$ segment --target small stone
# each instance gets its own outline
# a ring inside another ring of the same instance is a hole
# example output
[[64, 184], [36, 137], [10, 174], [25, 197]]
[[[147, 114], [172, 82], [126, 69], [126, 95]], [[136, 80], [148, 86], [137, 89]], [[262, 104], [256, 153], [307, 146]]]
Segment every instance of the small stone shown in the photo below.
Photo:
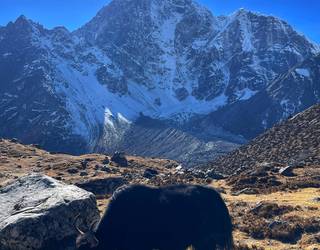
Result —
[[111, 172], [110, 168], [109, 168], [106, 166], [102, 166], [101, 169], [101, 171], [109, 173]]
[[85, 171], [81, 171], [80, 174], [80, 176], [87, 176], [89, 174]]
[[205, 182], [208, 184], [212, 183], [213, 179], [212, 181], [212, 178], [206, 178]]
[[88, 161], [86, 159], [81, 161], [81, 165], [82, 169], [86, 169], [88, 164]]
[[73, 168], [66, 169], [68, 170], [66, 171], [70, 174], [75, 174], [79, 172], [79, 170], [78, 169], [73, 167]]
[[180, 165], [176, 167], [176, 170], [182, 170], [183, 166], [182, 168], [182, 165]]
[[99, 175], [99, 171], [95, 171], [92, 175], [92, 177], [95, 177]]
[[226, 178], [222, 175], [218, 173], [217, 174], [214, 170], [210, 170], [206, 172], [206, 176], [213, 179], [218, 180], [224, 179]]
[[153, 177], [158, 175], [158, 171], [154, 169], [148, 168], [144, 171], [143, 177], [150, 179], [153, 178]]
[[293, 169], [295, 168], [292, 166], [287, 166], [285, 167], [284, 167], [279, 170], [279, 174], [283, 175], [284, 176], [290, 177], [294, 176]]
[[246, 194], [250, 195], [254, 194], [258, 194], [258, 191], [254, 189], [250, 188], [245, 188], [241, 190], [232, 194], [232, 195], [237, 196], [242, 194]]
[[320, 203], [320, 197], [315, 197], [312, 201], [319, 203]]
[[104, 160], [101, 162], [104, 164], [109, 164], [110, 162], [109, 158], [106, 156]]

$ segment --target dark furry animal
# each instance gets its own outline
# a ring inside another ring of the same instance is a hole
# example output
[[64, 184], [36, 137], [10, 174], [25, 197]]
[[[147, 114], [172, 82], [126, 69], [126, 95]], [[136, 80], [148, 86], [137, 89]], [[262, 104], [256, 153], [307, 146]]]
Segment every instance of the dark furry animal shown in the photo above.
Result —
[[99, 250], [151, 250], [155, 249], [164, 250], [184, 250], [191, 245], [197, 250], [232, 249], [233, 245], [231, 220], [226, 206], [220, 195], [213, 189], [208, 187], [193, 185], [179, 185], [155, 188], [139, 185], [123, 187], [115, 192], [109, 205], [96, 230], [95, 235], [99, 242], [96, 247], [94, 243], [91, 248], [82, 243], [92, 241], [89, 231], [78, 238], [78, 245], [83, 245], [79, 248], [82, 250], [94, 249]]

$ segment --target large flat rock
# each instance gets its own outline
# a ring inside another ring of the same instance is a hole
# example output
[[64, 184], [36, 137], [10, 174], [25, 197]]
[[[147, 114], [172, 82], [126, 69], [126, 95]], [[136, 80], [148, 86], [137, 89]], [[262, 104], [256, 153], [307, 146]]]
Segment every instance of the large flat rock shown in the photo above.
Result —
[[75, 221], [77, 217], [78, 225], [82, 228], [86, 228], [94, 221], [99, 220], [99, 213], [96, 206], [96, 201], [94, 195], [73, 185], [67, 185], [47, 176], [37, 174], [33, 174], [18, 179], [13, 183], [0, 189], [0, 250], [53, 249], [74, 249], [75, 239], [76, 236]]

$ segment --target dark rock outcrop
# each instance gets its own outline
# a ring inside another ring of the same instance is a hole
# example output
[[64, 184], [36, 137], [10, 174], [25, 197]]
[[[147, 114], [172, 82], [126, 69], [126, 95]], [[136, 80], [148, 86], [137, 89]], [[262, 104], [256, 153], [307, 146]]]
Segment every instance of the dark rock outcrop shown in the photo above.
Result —
[[87, 180], [82, 182], [76, 183], [76, 187], [77, 186], [88, 191], [93, 193], [96, 195], [110, 195], [118, 188], [122, 186], [127, 184], [127, 182], [124, 178], [120, 177], [108, 177], [110, 178], [99, 179]]
[[144, 171], [143, 176], [144, 177], [149, 179], [154, 177], [158, 175], [159, 174], [157, 170], [149, 168], [148, 168]]
[[123, 152], [118, 152], [118, 151], [114, 153], [111, 158], [111, 161], [115, 163], [119, 166], [122, 167], [126, 167], [128, 166], [128, 162], [125, 156], [125, 153]]

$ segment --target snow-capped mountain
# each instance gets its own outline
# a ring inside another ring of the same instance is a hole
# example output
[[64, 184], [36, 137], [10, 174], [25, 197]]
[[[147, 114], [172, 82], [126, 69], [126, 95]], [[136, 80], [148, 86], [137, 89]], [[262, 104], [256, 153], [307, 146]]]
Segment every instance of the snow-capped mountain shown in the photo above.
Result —
[[231, 133], [240, 134], [250, 139], [265, 131], [266, 129], [271, 127], [278, 122], [306, 109], [315, 104], [320, 103], [320, 54], [309, 58], [291, 68], [286, 73], [282, 74], [269, 84], [267, 88], [261, 91], [251, 98], [245, 101], [228, 105], [204, 117], [199, 124], [204, 128], [210, 124], [214, 123], [218, 126], [222, 126]]
[[[277, 92], [276, 79], [307, 59], [315, 56], [319, 48], [285, 22], [274, 17], [251, 12], [242, 9], [228, 16], [214, 17], [210, 11], [190, 0], [115, 0], [106, 6], [88, 23], [75, 32], [70, 32], [62, 27], [49, 30], [22, 16], [14, 22], [0, 28], [0, 136], [17, 137], [26, 143], [38, 143], [50, 150], [77, 153], [95, 151], [127, 150], [131, 153], [175, 158], [184, 162], [203, 161], [234, 148], [236, 143], [243, 142], [252, 135], [246, 132], [241, 117], [237, 124], [224, 118], [226, 113], [221, 112], [242, 105], [264, 93]], [[288, 110], [284, 108], [281, 115], [270, 118], [272, 122], [261, 120], [253, 134], [262, 127], [268, 127], [283, 117]], [[282, 106], [296, 100], [295, 96], [283, 96], [277, 93]], [[295, 78], [297, 91], [305, 88], [299, 79]], [[298, 105], [296, 112], [314, 102], [308, 100], [306, 104]], [[155, 121], [161, 121], [161, 126], [157, 126]], [[137, 134], [146, 135], [143, 140]], [[240, 130], [235, 130], [232, 126], [238, 126]], [[301, 68], [300, 73], [307, 73]]]
[[320, 97], [320, 54], [305, 60], [301, 63], [292, 68], [286, 73], [277, 78], [267, 89], [270, 96], [280, 104], [283, 111], [284, 118], [285, 117], [298, 113], [301, 109], [302, 110], [306, 109], [311, 106], [315, 103], [319, 103]]

